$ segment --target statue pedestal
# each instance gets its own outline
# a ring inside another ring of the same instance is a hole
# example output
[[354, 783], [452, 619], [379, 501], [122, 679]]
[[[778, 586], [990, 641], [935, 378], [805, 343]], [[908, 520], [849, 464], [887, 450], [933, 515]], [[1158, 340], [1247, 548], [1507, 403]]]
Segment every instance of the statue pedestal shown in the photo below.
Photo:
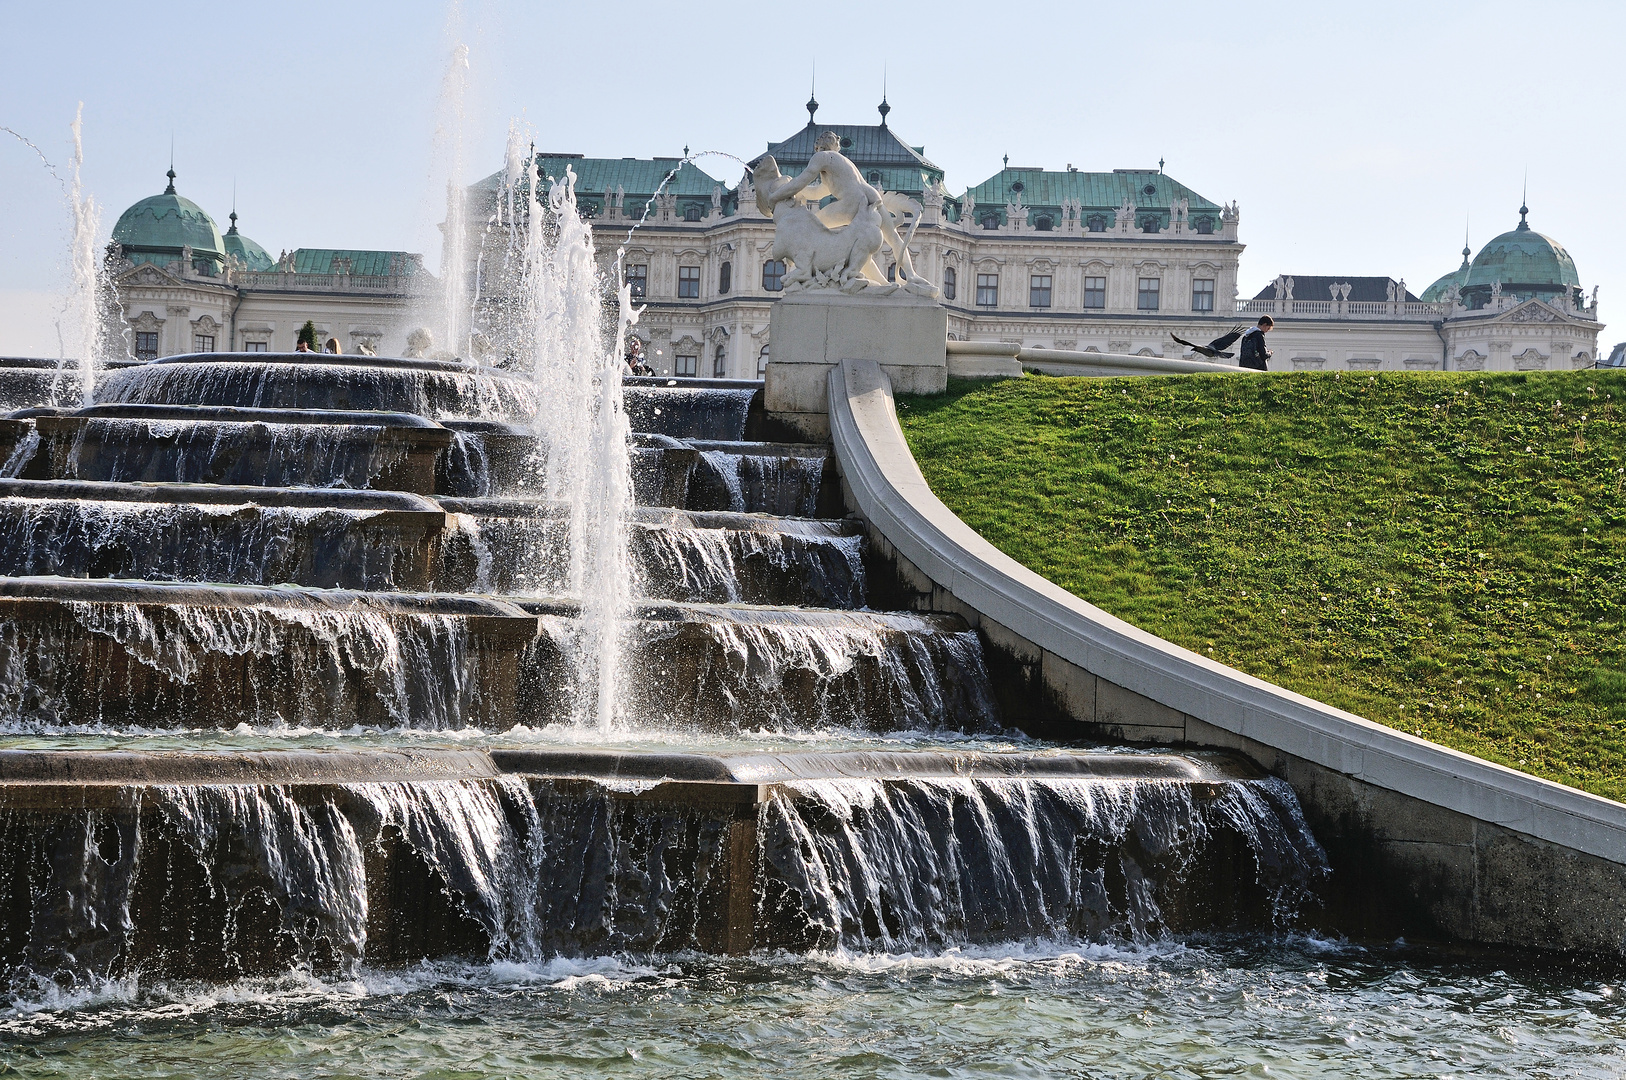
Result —
[[851, 296], [830, 290], [796, 292], [777, 301], [771, 310], [770, 359], [765, 372], [765, 408], [769, 414], [811, 438], [828, 438], [828, 373], [843, 359], [873, 360], [883, 366], [898, 393], [941, 393], [946, 387], [947, 312], [939, 302], [899, 291], [889, 297]]

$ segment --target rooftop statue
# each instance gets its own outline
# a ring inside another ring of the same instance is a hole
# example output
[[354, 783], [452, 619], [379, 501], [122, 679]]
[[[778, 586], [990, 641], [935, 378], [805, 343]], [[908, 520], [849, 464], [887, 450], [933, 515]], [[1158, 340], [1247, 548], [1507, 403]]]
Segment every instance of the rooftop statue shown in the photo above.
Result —
[[[759, 211], [775, 220], [774, 258], [786, 261], [793, 267], [784, 280], [785, 291], [832, 288], [851, 294], [889, 295], [900, 286], [910, 293], [935, 299], [939, 289], [914, 271], [908, 245], [921, 218], [921, 204], [897, 192], [882, 192], [864, 180], [854, 163], [840, 153], [840, 137], [828, 131], [820, 136], [808, 165], [796, 178], [782, 177], [776, 160], [769, 154], [753, 164], [751, 175]], [[889, 283], [874, 259], [884, 244], [891, 252], [898, 284]], [[898, 235], [897, 220], [911, 214], [907, 237]]]

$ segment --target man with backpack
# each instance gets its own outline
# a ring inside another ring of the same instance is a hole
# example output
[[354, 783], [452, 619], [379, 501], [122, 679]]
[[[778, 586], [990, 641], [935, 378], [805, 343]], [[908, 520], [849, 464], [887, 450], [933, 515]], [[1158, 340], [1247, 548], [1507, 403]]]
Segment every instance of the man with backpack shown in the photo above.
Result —
[[1266, 314], [1259, 319], [1257, 325], [1245, 332], [1240, 341], [1239, 366], [1261, 371], [1268, 371], [1267, 362], [1272, 354], [1264, 345], [1265, 334], [1273, 328], [1273, 319]]

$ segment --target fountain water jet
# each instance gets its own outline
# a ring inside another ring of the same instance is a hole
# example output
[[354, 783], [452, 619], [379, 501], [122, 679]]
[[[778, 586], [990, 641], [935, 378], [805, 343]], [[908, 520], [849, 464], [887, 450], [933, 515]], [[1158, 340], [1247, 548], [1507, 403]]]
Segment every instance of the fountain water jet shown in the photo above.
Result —
[[576, 719], [607, 728], [615, 723], [621, 628], [632, 594], [625, 519], [632, 487], [627, 443], [630, 432], [622, 398], [621, 357], [626, 328], [636, 320], [628, 285], [619, 287], [616, 328], [605, 328], [605, 282], [597, 270], [590, 229], [576, 206], [574, 173], [568, 169], [562, 178], [549, 178], [545, 208], [540, 198], [544, 177], [532, 173], [526, 186], [527, 222], [521, 266], [524, 306], [521, 331], [538, 393], [537, 431], [548, 447], [547, 495], [569, 509], [571, 588], [581, 599], [576, 668], [584, 714]]

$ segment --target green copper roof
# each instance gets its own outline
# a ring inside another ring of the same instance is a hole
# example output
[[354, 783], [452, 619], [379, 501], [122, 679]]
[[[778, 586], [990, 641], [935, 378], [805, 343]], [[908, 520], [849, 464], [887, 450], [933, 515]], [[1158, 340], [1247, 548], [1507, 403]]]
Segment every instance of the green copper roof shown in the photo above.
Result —
[[175, 175], [172, 169], [168, 175], [171, 181], [164, 193], [143, 199], [125, 211], [114, 226], [111, 238], [125, 247], [125, 256], [136, 262], [157, 261], [151, 257], [159, 255], [178, 257], [183, 246], [191, 247], [195, 255], [221, 257], [224, 253], [223, 239], [213, 219], [193, 202], [176, 194], [173, 181]]
[[1115, 211], [1127, 198], [1141, 211], [1168, 211], [1173, 200], [1183, 198], [1188, 199], [1190, 215], [1206, 214], [1213, 217], [1217, 229], [1221, 207], [1163, 173], [1153, 170], [1118, 170], [1108, 173], [1006, 168], [969, 190], [976, 203], [978, 217], [984, 209], [1003, 215], [1003, 207], [1020, 197], [1022, 205], [1036, 209], [1058, 210], [1065, 199], [1081, 203], [1085, 213]]
[[274, 268], [274, 261], [261, 245], [241, 234], [236, 225], [237, 216], [235, 209], [229, 216], [231, 224], [223, 238], [223, 247], [226, 254], [235, 258], [251, 271], [267, 271]]
[[1522, 290], [1561, 291], [1567, 287], [1578, 287], [1580, 283], [1574, 262], [1562, 246], [1555, 241], [1531, 230], [1524, 219], [1529, 211], [1521, 207], [1521, 222], [1515, 230], [1501, 234], [1487, 243], [1473, 260], [1466, 283], [1467, 288], [1487, 288], [1498, 281], [1506, 293], [1519, 294]]
[[1463, 259], [1462, 265], [1456, 270], [1443, 275], [1422, 292], [1420, 299], [1425, 302], [1434, 303], [1443, 301], [1453, 286], [1460, 290], [1465, 286], [1470, 269], [1470, 250], [1466, 245], [1462, 251]]
[[[545, 177], [562, 178], [568, 169], [575, 173], [578, 203], [591, 213], [602, 214], [604, 200], [615, 193], [618, 187], [624, 192], [623, 213], [636, 217], [668, 176], [677, 171], [662, 191], [679, 197], [679, 205], [698, 202], [709, 208], [713, 190], [724, 185], [692, 163], [673, 158], [589, 158], [579, 155], [538, 154], [537, 166]], [[502, 173], [497, 172], [471, 185], [468, 192], [478, 201], [489, 204], [501, 183]]]
[[924, 156], [924, 148], [911, 146], [886, 125], [835, 125], [815, 124], [810, 120], [809, 124], [785, 140], [768, 144], [766, 153], [773, 155], [783, 174], [791, 177], [805, 168], [815, 150], [817, 137], [827, 131], [835, 133], [841, 140], [841, 152], [854, 163], [869, 182], [884, 190], [901, 192], [918, 197], [933, 180], [942, 181], [944, 171]]
[[371, 276], [412, 275], [419, 267], [418, 261], [408, 253], [397, 251], [377, 251], [342, 249], [321, 249], [299, 248], [292, 253], [295, 273], [330, 274], [341, 272], [336, 261], [349, 260], [349, 271], [352, 275]]

